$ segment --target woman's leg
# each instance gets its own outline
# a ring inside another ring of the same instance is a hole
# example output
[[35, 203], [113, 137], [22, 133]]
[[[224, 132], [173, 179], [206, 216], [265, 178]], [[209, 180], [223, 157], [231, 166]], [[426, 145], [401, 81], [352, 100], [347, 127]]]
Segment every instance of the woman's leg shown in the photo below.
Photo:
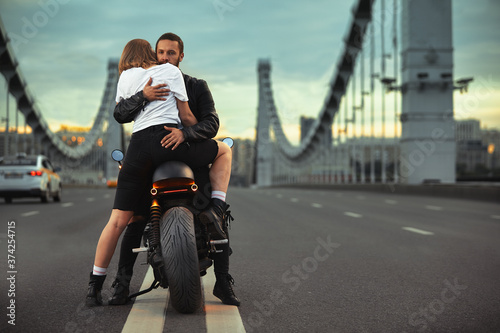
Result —
[[114, 253], [118, 241], [121, 234], [125, 228], [133, 215], [133, 211], [125, 211], [117, 209], [113, 209], [109, 220], [102, 232], [98, 242], [95, 256], [94, 265], [103, 268], [107, 268]]
[[90, 278], [86, 301], [86, 305], [90, 307], [102, 305], [102, 301], [101, 292], [104, 281], [106, 277], [106, 270], [109, 265], [117, 244], [119, 237], [133, 215], [133, 211], [124, 211], [116, 209], [113, 209], [109, 220], [102, 232], [97, 246], [94, 264], [94, 271], [90, 274]]
[[128, 301], [130, 283], [133, 273], [134, 266], [138, 253], [134, 253], [132, 249], [140, 247], [147, 220], [145, 216], [134, 215], [127, 227], [123, 235], [121, 243], [117, 274], [115, 280], [112, 285], [114, 288], [114, 292], [112, 297], [107, 304], [112, 305], [119, 305], [126, 304]]

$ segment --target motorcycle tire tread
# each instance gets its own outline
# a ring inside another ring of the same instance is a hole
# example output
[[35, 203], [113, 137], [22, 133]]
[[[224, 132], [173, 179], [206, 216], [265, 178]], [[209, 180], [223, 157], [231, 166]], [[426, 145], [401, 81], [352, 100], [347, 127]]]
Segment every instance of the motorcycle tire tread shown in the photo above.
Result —
[[164, 263], [163, 268], [169, 282], [170, 298], [173, 307], [180, 313], [192, 313], [201, 308], [202, 302], [202, 293], [200, 276], [193, 215], [187, 208], [181, 207], [173, 207], [166, 211], [161, 218], [160, 223], [161, 246]]

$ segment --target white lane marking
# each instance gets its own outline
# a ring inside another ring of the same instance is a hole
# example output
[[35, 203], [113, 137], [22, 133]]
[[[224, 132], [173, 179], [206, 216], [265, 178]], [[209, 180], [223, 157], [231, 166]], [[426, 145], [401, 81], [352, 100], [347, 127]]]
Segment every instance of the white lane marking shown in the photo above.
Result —
[[360, 214], [355, 213], [351, 212], [344, 212], [344, 215], [355, 218], [361, 218], [364, 217]]
[[500, 219], [500, 215], [491, 215], [491, 218], [496, 219]]
[[[164, 289], [160, 287], [140, 296], [136, 299], [123, 328], [122, 333], [149, 332], [162, 332], [164, 328], [165, 316], [166, 309], [169, 301], [169, 293], [168, 289]], [[152, 269], [150, 266], [147, 273], [140, 290], [148, 289], [154, 280], [154, 274]]]
[[91, 197], [86, 199], [87, 202], [91, 202], [95, 201], [95, 198]]
[[425, 235], [434, 235], [434, 233], [432, 232], [419, 229], [410, 227], [403, 227], [404, 230], [420, 234]]
[[425, 208], [429, 210], [439, 211], [443, 210], [443, 208], [438, 206], [428, 205], [426, 205]]
[[39, 214], [39, 211], [31, 211], [21, 214], [21, 216], [26, 217], [35, 215]]
[[295, 203], [299, 201], [299, 199], [297, 198], [291, 198], [290, 201]]
[[60, 206], [65, 207], [69, 207], [74, 205], [74, 203], [70, 202], [66, 203], [64, 203]]
[[317, 208], [321, 208], [324, 207], [320, 204], [316, 203], [312, 203], [312, 207]]
[[385, 199], [385, 203], [394, 205], [398, 203], [397, 202], [396, 200], [387, 199], [386, 201]]
[[213, 296], [212, 292], [215, 282], [215, 275], [213, 271], [213, 266], [207, 270], [207, 275], [203, 277], [202, 281], [203, 281], [205, 303], [206, 321], [207, 332], [211, 333], [228, 332], [226, 333], [241, 332], [246, 332], [237, 306], [225, 305], [217, 298]]

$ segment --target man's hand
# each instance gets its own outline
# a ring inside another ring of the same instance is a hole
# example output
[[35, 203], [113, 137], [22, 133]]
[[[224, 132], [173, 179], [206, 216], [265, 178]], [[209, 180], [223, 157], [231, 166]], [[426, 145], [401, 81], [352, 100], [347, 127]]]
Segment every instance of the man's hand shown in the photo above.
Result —
[[183, 132], [179, 129], [165, 126], [163, 127], [167, 130], [172, 132], [168, 134], [161, 140], [162, 147], [166, 148], [172, 146], [172, 150], [174, 150], [185, 140]]
[[167, 99], [160, 96], [168, 96], [170, 91], [170, 89], [166, 88], [162, 88], [167, 86], [168, 85], [164, 83], [153, 86], [151, 86], [152, 82], [152, 78], [150, 78], [148, 82], [146, 84], [143, 89], [143, 95], [148, 101], [161, 100], [165, 100]]

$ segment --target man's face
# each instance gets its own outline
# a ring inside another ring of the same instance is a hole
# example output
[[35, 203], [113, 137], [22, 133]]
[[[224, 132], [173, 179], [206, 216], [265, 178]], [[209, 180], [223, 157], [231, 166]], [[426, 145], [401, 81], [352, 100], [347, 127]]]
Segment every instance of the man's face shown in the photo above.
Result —
[[180, 54], [178, 42], [165, 39], [158, 42], [156, 53], [158, 62], [162, 64], [169, 63], [173, 65], [178, 67], [184, 56], [184, 53]]

